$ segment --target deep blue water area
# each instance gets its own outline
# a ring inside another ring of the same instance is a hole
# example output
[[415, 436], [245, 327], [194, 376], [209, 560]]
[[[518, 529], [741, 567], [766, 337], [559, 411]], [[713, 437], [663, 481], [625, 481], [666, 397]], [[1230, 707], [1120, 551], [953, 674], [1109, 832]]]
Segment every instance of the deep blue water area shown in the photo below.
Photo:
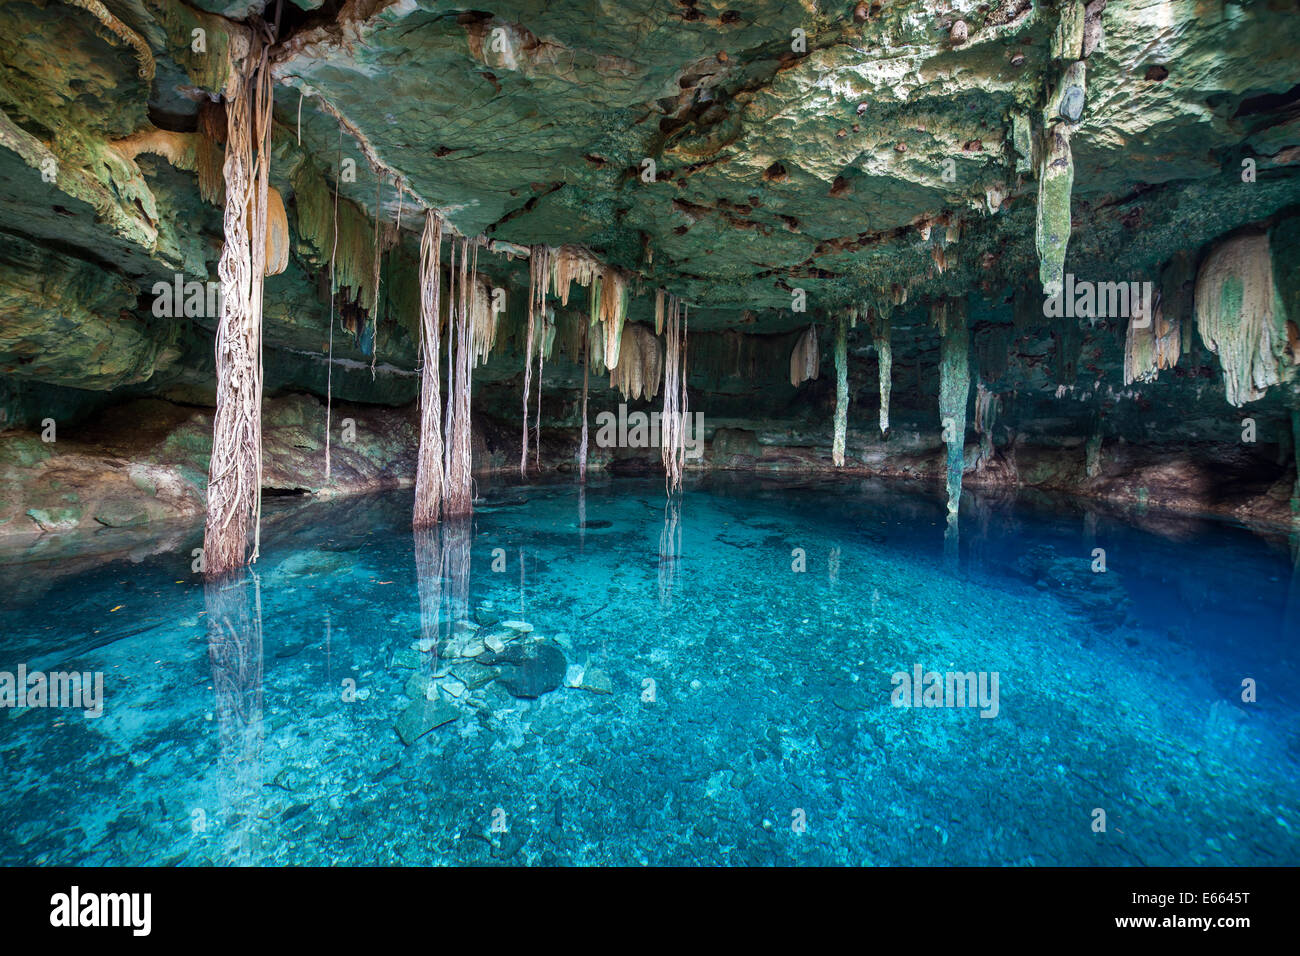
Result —
[[[260, 557], [250, 574], [207, 587], [192, 568], [201, 527], [84, 541], [67, 537], [0, 563], [0, 671], [102, 673], [102, 715], [54, 706], [0, 709], [0, 864], [732, 864], [1295, 865], [1300, 862], [1300, 591], [1288, 542], [1222, 523], [1092, 511], [1060, 501], [997, 502], [968, 497], [957, 534], [946, 528], [942, 502], [897, 484], [717, 478], [696, 481], [670, 506], [659, 479], [484, 487], [473, 520], [413, 535], [409, 490], [328, 502], [268, 501]], [[988, 692], [927, 705], [894, 676], [919, 670]]]

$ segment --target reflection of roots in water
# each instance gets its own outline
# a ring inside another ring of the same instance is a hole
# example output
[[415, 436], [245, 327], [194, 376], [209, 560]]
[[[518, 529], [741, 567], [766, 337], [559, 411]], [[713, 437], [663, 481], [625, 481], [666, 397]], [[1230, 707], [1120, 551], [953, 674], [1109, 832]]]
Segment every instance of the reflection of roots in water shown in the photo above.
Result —
[[670, 604], [681, 551], [680, 506], [680, 499], [672, 498], [666, 503], [664, 522], [659, 545], [659, 594], [661, 604]]
[[[414, 532], [416, 571], [421, 613], [421, 634], [423, 639], [433, 642], [435, 663], [440, 640], [450, 638], [453, 622], [467, 618], [471, 561], [472, 522], [469, 518], [447, 519], [440, 525]], [[448, 613], [443, 615], [444, 601]]]
[[262, 716], [263, 647], [259, 580], [252, 572], [205, 584], [209, 653], [215, 698], [215, 717], [218, 729], [218, 787], [221, 820], [226, 827], [224, 862], [236, 865], [251, 865], [258, 849], [257, 828], [262, 791], [261, 754], [263, 733]]

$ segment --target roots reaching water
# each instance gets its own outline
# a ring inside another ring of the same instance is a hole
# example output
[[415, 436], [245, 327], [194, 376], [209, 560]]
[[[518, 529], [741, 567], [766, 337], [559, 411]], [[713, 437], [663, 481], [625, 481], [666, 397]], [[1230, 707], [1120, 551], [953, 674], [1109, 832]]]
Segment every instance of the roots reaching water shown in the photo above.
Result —
[[663, 411], [661, 418], [661, 453], [666, 473], [666, 488], [670, 496], [680, 490], [685, 458], [686, 419], [688, 412], [686, 381], [686, 339], [688, 324], [687, 308], [676, 296], [668, 295], [665, 322], [666, 337], [664, 366]]
[[[204, 540], [204, 570], [209, 578], [226, 575], [257, 557], [260, 534], [262, 369], [261, 365], [262, 289], [266, 271], [268, 186], [272, 100], [272, 87], [266, 47], [255, 36], [241, 72], [233, 81], [227, 104], [227, 140], [224, 165], [225, 191], [224, 228], [225, 240], [218, 267], [223, 289], [222, 310], [216, 334], [216, 404]], [[253, 528], [252, 554], [248, 559], [248, 531]]]
[[471, 408], [471, 379], [475, 356], [475, 344], [472, 335], [472, 310], [478, 284], [477, 267], [478, 242], [462, 238], [459, 242], [459, 264], [454, 244], [450, 273], [449, 298], [450, 304], [448, 338], [448, 392], [445, 431], [445, 464], [444, 515], [448, 517], [469, 515], [472, 511]]
[[440, 267], [443, 228], [441, 219], [432, 210], [427, 215], [421, 241], [420, 290], [421, 423], [413, 524], [416, 529], [427, 528], [439, 523], [444, 486], [444, 454], [441, 419], [440, 348]]

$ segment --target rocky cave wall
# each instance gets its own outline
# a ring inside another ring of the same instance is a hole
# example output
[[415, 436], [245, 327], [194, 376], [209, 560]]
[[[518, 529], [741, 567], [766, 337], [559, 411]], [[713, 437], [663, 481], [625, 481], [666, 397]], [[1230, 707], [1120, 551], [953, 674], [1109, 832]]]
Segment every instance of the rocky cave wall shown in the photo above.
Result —
[[[157, 289], [215, 282], [221, 245], [220, 124], [212, 120], [242, 32], [262, 18], [278, 25], [272, 182], [286, 206], [287, 268], [265, 281], [266, 488], [330, 494], [412, 482], [417, 438], [418, 242], [424, 208], [436, 209], [457, 234], [485, 239], [479, 267], [506, 296], [495, 349], [474, 378], [475, 467], [502, 469], [517, 461], [530, 247], [580, 245], [633, 280], [628, 321], [652, 326], [657, 288], [689, 303], [688, 387], [709, 439], [701, 467], [830, 470], [836, 395], [832, 347], [838, 322], [848, 322], [846, 472], [943, 480], [938, 303], [958, 302], [970, 343], [964, 465], [967, 486], [1029, 486], [1279, 524], [1295, 513], [1300, 343], [1300, 4], [1195, 0], [824, 3], [811, 0], [502, 2], [485, 11], [411, 0], [256, 3], [215, 0], [12, 0], [0, 8], [0, 534], [117, 526], [201, 513], [210, 445], [215, 315], [204, 300], [166, 315]], [[556, 344], [541, 376], [543, 463], [572, 469], [580, 421], [586, 289], [556, 311]], [[1135, 333], [1129, 316], [1047, 316], [1044, 291], [1065, 282], [1150, 282], [1160, 302], [1151, 333]], [[811, 324], [819, 329], [816, 377], [792, 386], [789, 357]], [[890, 430], [879, 431], [878, 328], [890, 322]], [[592, 464], [625, 471], [655, 467], [654, 450], [592, 448]], [[592, 375], [591, 419], [625, 401], [604, 375]], [[333, 402], [335, 466], [327, 482], [322, 464], [326, 396]]]

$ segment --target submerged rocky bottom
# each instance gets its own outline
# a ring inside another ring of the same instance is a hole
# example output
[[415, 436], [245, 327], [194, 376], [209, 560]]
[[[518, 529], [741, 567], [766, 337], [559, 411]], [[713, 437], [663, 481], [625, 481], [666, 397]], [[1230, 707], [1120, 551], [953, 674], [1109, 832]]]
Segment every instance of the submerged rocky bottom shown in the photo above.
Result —
[[[0, 568], [8, 603], [0, 615], [0, 670], [103, 672], [103, 716], [50, 708], [0, 710], [0, 862], [7, 864], [741, 864], [1294, 865], [1300, 862], [1299, 592], [1286, 546], [1229, 526], [1165, 519], [1153, 525], [1074, 510], [967, 501], [959, 536], [946, 535], [941, 502], [880, 483], [813, 483], [707, 480], [666, 508], [660, 481], [618, 480], [594, 484], [486, 488], [472, 523], [413, 536], [409, 491], [327, 503], [275, 503], [254, 574], [208, 588], [190, 568], [200, 531], [176, 537], [176, 550], [59, 575], [29, 561]], [[933, 671], [997, 675], [995, 706], [893, 707], [894, 674]], [[1255, 681], [1257, 701], [1243, 701], [1243, 680]]]

